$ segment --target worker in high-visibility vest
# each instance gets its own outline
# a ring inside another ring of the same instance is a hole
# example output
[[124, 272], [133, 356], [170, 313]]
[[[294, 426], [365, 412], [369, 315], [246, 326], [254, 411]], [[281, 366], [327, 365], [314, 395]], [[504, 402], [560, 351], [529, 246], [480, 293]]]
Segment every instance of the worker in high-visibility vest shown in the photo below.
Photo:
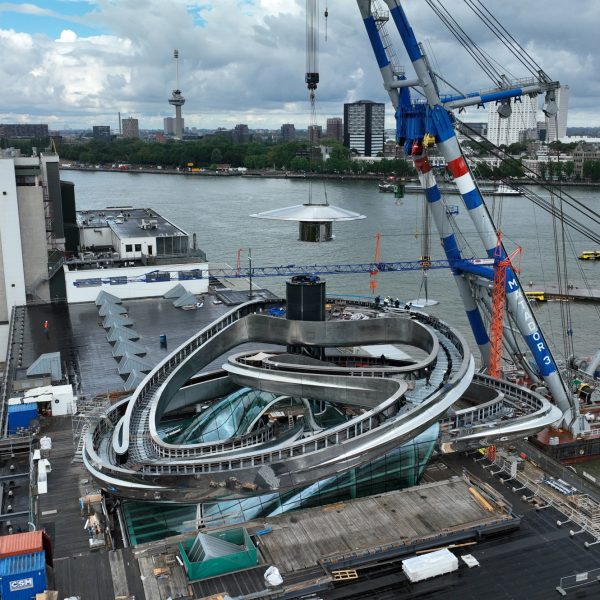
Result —
[[45, 335], [48, 337], [49, 335], [49, 324], [48, 320], [45, 320], [43, 323], [43, 327]]

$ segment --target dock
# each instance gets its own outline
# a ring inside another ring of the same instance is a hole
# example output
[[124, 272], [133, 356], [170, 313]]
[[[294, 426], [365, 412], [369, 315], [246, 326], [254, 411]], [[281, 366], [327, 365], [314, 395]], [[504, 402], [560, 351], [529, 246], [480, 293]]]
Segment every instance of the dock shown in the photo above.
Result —
[[[511, 513], [509, 504], [491, 489], [480, 489], [490, 501], [491, 510], [471, 491], [476, 484], [463, 477], [454, 477], [410, 488], [303, 510], [246, 523], [246, 528], [258, 543], [259, 563], [256, 567], [203, 580], [188, 582], [182, 569], [172, 557], [177, 553], [177, 543], [191, 534], [137, 546], [133, 553], [139, 564], [146, 596], [160, 600], [189, 594], [196, 598], [218, 597], [221, 593], [234, 597], [275, 597], [294, 598], [333, 588], [337, 571], [395, 559], [422, 550], [483, 539], [486, 535], [515, 530], [520, 526], [520, 518]], [[271, 564], [278, 568], [284, 580], [280, 587], [268, 589], [264, 579], [264, 573]]]
[[260, 551], [267, 563], [276, 565], [284, 575], [321, 565], [328, 570], [346, 568], [413, 552], [417, 550], [467, 539], [487, 529], [510, 529], [518, 526], [518, 519], [496, 505], [491, 512], [485, 509], [469, 490], [471, 486], [463, 479], [455, 477], [449, 480], [427, 484], [408, 489], [283, 515], [264, 521], [263, 528], [273, 528], [270, 533], [261, 537]]
[[600, 289], [589, 289], [585, 287], [574, 286], [567, 289], [568, 290], [561, 289], [557, 286], [534, 286], [527, 286], [524, 291], [529, 292], [533, 291], [543, 293], [546, 300], [561, 300], [581, 302], [585, 302], [600, 303]]

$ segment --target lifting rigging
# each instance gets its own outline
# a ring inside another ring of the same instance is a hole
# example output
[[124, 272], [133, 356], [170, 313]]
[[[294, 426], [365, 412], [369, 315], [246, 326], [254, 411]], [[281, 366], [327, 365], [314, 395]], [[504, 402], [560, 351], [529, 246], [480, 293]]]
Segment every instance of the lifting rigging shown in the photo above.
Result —
[[[332, 225], [334, 221], [347, 221], [366, 218], [362, 215], [339, 207], [329, 205], [325, 183], [323, 183], [323, 201], [313, 201], [313, 183], [309, 177], [308, 182], [308, 202], [298, 205], [251, 215], [257, 218], [294, 221], [299, 222], [299, 240], [305, 242], [324, 242], [333, 240]], [[310, 109], [309, 132], [316, 132], [316, 91], [319, 80], [318, 64], [319, 0], [306, 0], [306, 66], [305, 81], [309, 94]], [[310, 144], [308, 149], [309, 155], [309, 163], [313, 160], [315, 153], [320, 153], [319, 149]], [[326, 9], [326, 18], [329, 13]]]

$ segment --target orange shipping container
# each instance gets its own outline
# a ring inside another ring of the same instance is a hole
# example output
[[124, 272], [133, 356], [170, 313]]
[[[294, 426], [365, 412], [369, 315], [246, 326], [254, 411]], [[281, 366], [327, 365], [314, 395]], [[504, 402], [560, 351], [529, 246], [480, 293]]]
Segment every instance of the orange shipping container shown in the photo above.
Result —
[[28, 554], [33, 554], [45, 550], [46, 554], [46, 562], [52, 565], [52, 558], [50, 540], [46, 534], [42, 531], [29, 532], [0, 536], [0, 558]]

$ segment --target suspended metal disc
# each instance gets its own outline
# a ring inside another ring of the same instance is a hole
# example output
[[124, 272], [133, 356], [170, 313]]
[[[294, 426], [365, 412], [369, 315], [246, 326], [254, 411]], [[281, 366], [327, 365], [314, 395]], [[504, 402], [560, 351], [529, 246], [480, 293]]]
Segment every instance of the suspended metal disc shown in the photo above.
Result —
[[424, 308], [435, 305], [439, 304], [439, 301], [433, 299], [425, 298], [417, 298], [417, 299], [410, 301], [410, 305], [415, 308]]

